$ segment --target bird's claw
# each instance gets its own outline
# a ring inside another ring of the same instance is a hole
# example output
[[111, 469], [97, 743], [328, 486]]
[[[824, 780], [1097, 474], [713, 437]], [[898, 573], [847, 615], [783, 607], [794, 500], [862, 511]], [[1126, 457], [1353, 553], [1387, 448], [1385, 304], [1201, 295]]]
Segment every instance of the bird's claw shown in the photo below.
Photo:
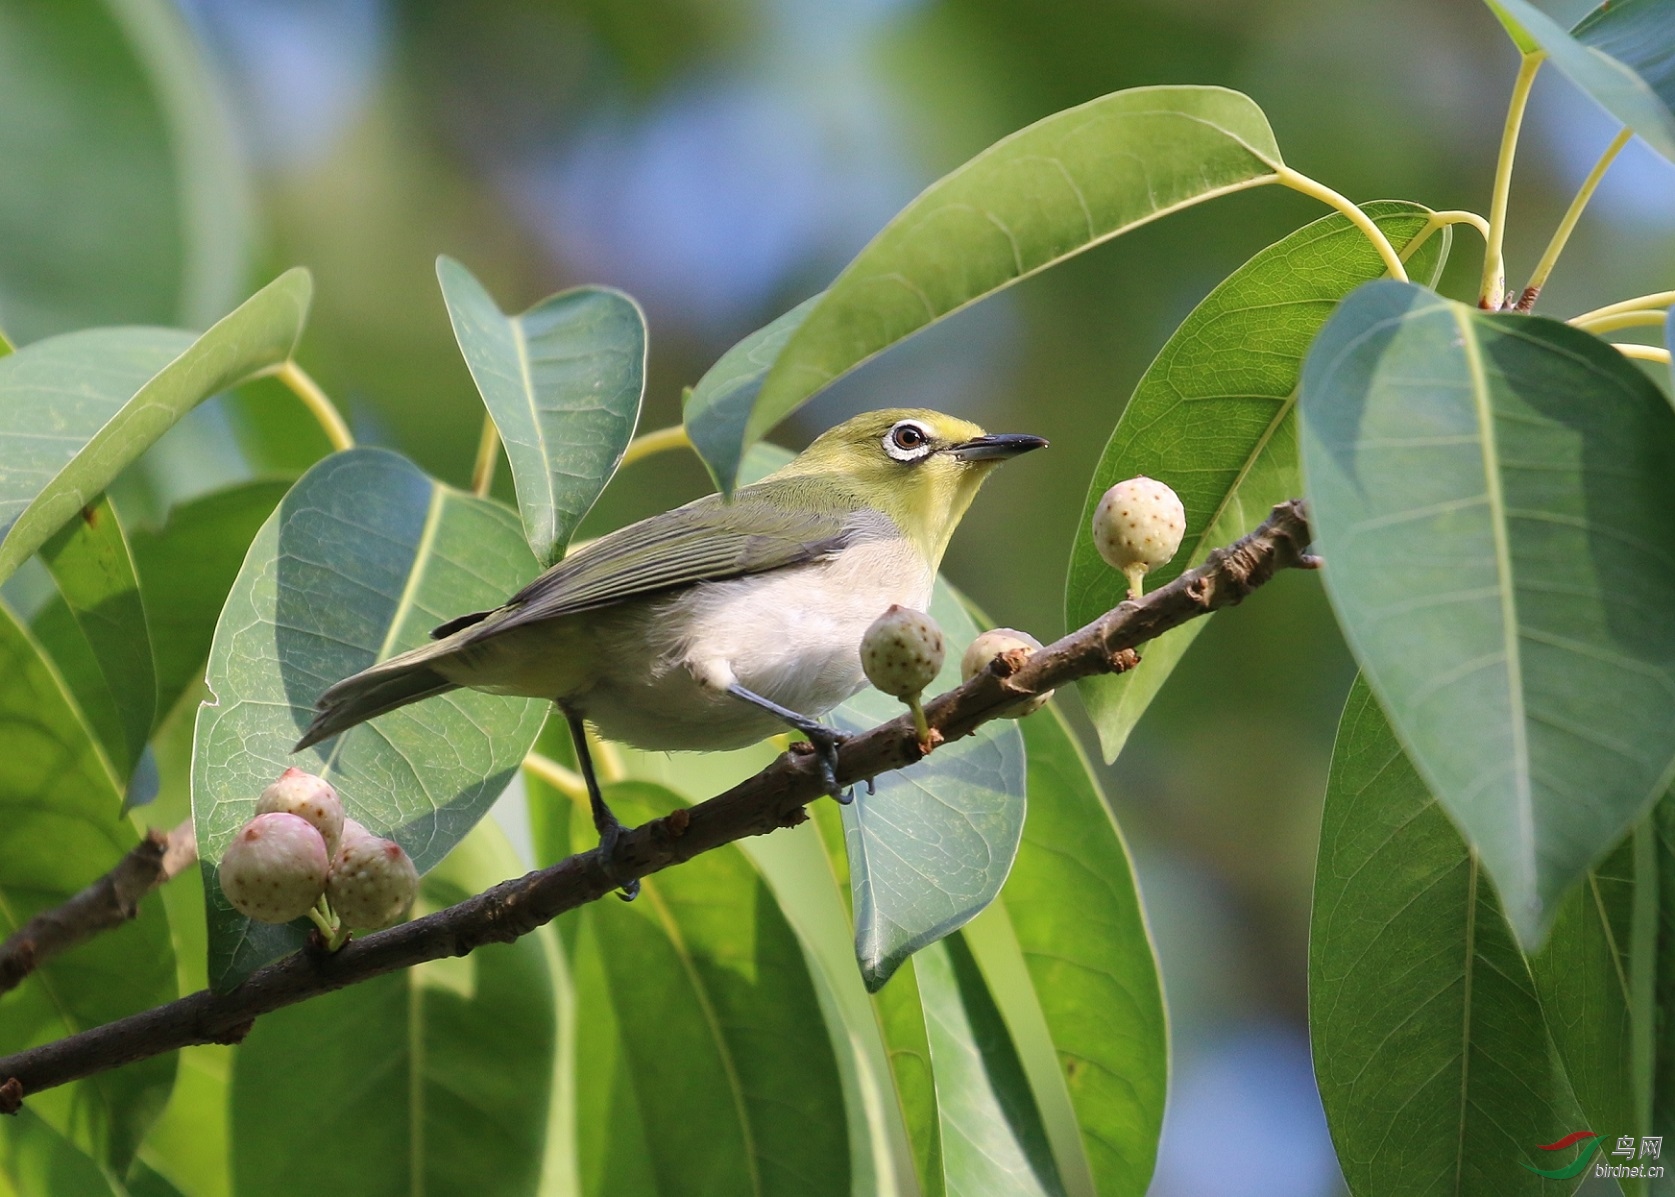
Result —
[[607, 876], [617, 887], [617, 896], [625, 902], [634, 900], [640, 894], [641, 884], [639, 879], [633, 878], [619, 882], [619, 873], [617, 867], [621, 838], [626, 829], [623, 824], [612, 816], [609, 821], [599, 825], [600, 843], [600, 852]]
[[838, 751], [848, 738], [845, 734], [818, 724], [812, 724], [799, 729], [807, 738], [817, 760], [824, 791], [841, 805], [847, 805], [852, 799], [852, 794], [846, 796], [845, 791], [839, 786], [837, 776]]

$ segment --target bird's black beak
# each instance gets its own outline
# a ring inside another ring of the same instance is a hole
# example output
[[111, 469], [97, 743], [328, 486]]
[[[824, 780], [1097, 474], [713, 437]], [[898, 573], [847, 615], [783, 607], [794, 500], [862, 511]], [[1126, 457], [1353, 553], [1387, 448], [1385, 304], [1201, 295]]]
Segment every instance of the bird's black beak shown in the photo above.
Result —
[[951, 446], [948, 451], [956, 460], [970, 462], [1008, 459], [1036, 449], [1047, 447], [1049, 443], [1045, 438], [1027, 434], [992, 434], [980, 436]]

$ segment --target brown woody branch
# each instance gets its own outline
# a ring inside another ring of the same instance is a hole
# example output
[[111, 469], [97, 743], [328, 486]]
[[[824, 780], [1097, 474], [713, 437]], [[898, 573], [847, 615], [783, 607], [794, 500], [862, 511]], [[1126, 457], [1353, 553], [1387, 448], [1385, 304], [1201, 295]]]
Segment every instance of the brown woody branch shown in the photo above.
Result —
[[0, 994], [5, 994], [50, 958], [135, 917], [142, 899], [197, 859], [196, 840], [190, 819], [166, 833], [153, 829], [107, 873], [57, 907], [34, 915], [0, 946]]
[[[621, 885], [737, 840], [806, 820], [805, 806], [825, 792], [812, 756], [794, 748], [758, 774], [707, 801], [626, 832], [609, 866], [597, 850], [580, 853], [421, 919], [353, 940], [336, 953], [308, 948], [257, 970], [230, 993], [203, 992], [0, 1060], [0, 1111], [13, 1112], [28, 1095], [157, 1054], [197, 1044], [239, 1042], [261, 1014], [394, 971], [439, 958], [464, 955], [485, 943], [514, 941], [567, 911], [610, 894]], [[1302, 502], [1280, 503], [1261, 527], [1159, 590], [1115, 609], [1030, 656], [1019, 650], [999, 656], [988, 671], [925, 705], [926, 720], [942, 742], [958, 739], [1025, 699], [1086, 676], [1121, 671], [1136, 663], [1134, 648], [1189, 620], [1238, 602], [1284, 567], [1313, 568], [1319, 562], [1305, 552], [1310, 538]], [[905, 715], [847, 740], [838, 753], [838, 778], [845, 786], [911, 764], [923, 756], [910, 715]]]

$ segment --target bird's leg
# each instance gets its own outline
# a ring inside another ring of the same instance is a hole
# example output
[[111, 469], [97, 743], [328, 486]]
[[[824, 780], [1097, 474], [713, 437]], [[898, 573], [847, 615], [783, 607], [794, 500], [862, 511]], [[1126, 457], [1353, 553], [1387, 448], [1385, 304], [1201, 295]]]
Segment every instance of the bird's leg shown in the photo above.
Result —
[[846, 795], [838, 783], [836, 773], [838, 750], [848, 737], [843, 733], [777, 703], [744, 687], [736, 682], [727, 685], [727, 692], [733, 696], [767, 711], [807, 737], [817, 756], [826, 793], [840, 804], [849, 804], [853, 795]]
[[[620, 838], [626, 828], [610, 809], [603, 799], [586, 737], [583, 721], [579, 716], [561, 708], [568, 724], [578, 763], [588, 791], [592, 816], [599, 837], [601, 853], [605, 860], [607, 869], [615, 881], [614, 864]], [[619, 896], [625, 901], [631, 901], [639, 894], [641, 886], [637, 878], [621, 884]]]

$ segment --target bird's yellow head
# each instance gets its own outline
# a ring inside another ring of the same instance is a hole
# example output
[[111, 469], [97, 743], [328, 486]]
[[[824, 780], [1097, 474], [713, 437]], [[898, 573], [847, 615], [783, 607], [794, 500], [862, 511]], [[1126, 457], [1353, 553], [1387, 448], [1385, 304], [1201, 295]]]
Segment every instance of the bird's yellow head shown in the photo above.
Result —
[[1012, 457], [1048, 445], [1046, 439], [1026, 434], [988, 434], [974, 423], [928, 409], [893, 408], [863, 413], [825, 432], [774, 477], [790, 482], [819, 480], [824, 486], [845, 494], [853, 503], [882, 511], [919, 545], [931, 562], [939, 561], [954, 529], [993, 467]]

